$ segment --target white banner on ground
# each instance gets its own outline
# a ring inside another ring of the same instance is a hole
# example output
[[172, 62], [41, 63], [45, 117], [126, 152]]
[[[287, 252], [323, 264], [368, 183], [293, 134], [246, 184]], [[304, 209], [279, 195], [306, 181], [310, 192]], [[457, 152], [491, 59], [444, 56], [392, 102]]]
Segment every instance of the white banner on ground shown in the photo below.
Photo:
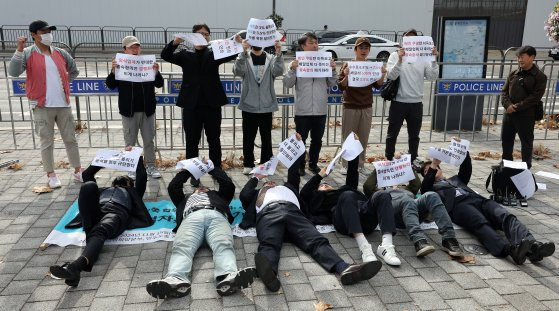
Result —
[[174, 37], [183, 39], [184, 40], [190, 43], [195, 46], [207, 46], [208, 44], [207, 40], [205, 38], [202, 34], [198, 33], [176, 33], [178, 34], [174, 34]]
[[313, 51], [296, 51], [296, 60], [298, 61], [298, 65], [296, 75], [297, 77], [306, 78], [311, 78], [332, 77], [332, 70], [331, 63], [332, 57], [331, 52]]
[[348, 86], [353, 87], [362, 87], [370, 85], [380, 79], [382, 75], [381, 69], [383, 66], [383, 62], [356, 61], [349, 61], [348, 64], [349, 71], [348, 82]]
[[250, 173], [251, 174], [258, 174], [267, 176], [271, 176], [274, 175], [278, 163], [278, 159], [276, 156], [272, 156], [270, 160], [263, 164], [261, 164], [255, 167]]
[[214, 165], [212, 161], [208, 159], [206, 163], [198, 158], [192, 158], [190, 159], [184, 160], [177, 162], [176, 168], [177, 170], [184, 169], [189, 171], [196, 180], [198, 180], [205, 174], [209, 172], [214, 169]]
[[155, 80], [155, 71], [153, 67], [156, 62], [155, 55], [134, 55], [119, 53], [117, 53], [115, 58], [116, 62], [115, 76], [115, 80], [135, 82], [146, 82]]
[[377, 173], [377, 183], [379, 188], [392, 186], [406, 183], [411, 180], [416, 179], [411, 165], [411, 155], [407, 154], [402, 156], [398, 159], [394, 159], [393, 161], [382, 161], [372, 162], [375, 168]]
[[459, 166], [462, 164], [466, 157], [469, 150], [470, 141], [464, 139], [460, 139], [460, 141], [456, 140], [453, 138], [450, 143], [449, 148], [450, 151], [454, 154], [458, 156], [458, 158], [456, 158], [452, 157], [451, 160], [450, 164], [454, 165], [455, 166]]
[[114, 169], [117, 170], [133, 172], [136, 171], [137, 165], [142, 152], [142, 147], [133, 147], [131, 151], [119, 150], [102, 149], [97, 151], [96, 155], [91, 164], [97, 166]]
[[405, 53], [403, 57], [403, 61], [407, 63], [424, 62], [435, 61], [436, 59], [432, 52], [432, 48], [434, 47], [434, 43], [432, 37], [428, 36], [404, 36], [402, 40], [402, 45], [405, 50]]
[[342, 145], [342, 150], [346, 150], [345, 151], [342, 156], [344, 160], [349, 161], [353, 160], [363, 152], [363, 147], [354, 132], [351, 132], [346, 138], [343, 144]]
[[277, 157], [280, 162], [289, 169], [293, 163], [305, 152], [305, 146], [303, 142], [296, 139], [296, 135], [294, 134], [279, 144], [279, 151]]
[[518, 190], [523, 197], [527, 199], [533, 196], [536, 190], [533, 176], [529, 169], [525, 169], [520, 173], [510, 177], [511, 179]]
[[332, 170], [337, 162], [338, 162], [339, 158], [342, 157], [345, 152], [345, 150], [343, 150], [339, 153], [333, 158], [327, 167], [325, 173], [326, 171], [326, 175], [329, 175]]
[[238, 54], [243, 52], [242, 44], [235, 41], [235, 35], [231, 38], [219, 40], [214, 40], [210, 42], [215, 60], [221, 59], [229, 56]]
[[272, 19], [267, 19], [261, 20], [259, 19], [251, 18], [247, 27], [246, 39], [251, 46], [262, 47], [262, 48], [272, 46], [275, 44], [275, 41], [281, 39], [281, 33], [278, 39], [278, 34], [276, 30], [276, 26]]

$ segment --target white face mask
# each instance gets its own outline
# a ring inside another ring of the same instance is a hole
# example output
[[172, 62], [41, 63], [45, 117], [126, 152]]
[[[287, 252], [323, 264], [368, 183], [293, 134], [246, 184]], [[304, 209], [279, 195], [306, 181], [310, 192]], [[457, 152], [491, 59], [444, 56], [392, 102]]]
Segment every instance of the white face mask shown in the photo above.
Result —
[[51, 45], [53, 41], [53, 37], [52, 33], [47, 33], [45, 34], [41, 34], [41, 43], [47, 46], [51, 46]]

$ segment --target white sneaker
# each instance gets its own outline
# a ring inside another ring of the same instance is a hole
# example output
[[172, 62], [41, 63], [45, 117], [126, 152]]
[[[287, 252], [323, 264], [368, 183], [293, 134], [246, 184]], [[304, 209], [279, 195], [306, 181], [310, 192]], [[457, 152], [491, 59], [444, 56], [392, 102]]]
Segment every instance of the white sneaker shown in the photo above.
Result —
[[241, 172], [245, 175], [249, 175], [250, 173], [253, 169], [254, 168], [248, 167], [244, 167], [243, 170], [243, 172]]
[[377, 251], [377, 255], [387, 263], [388, 265], [397, 266], [401, 265], [401, 261], [400, 260], [397, 256], [394, 245], [385, 246], [379, 245]]
[[83, 179], [82, 174], [83, 171], [79, 171], [78, 173], [72, 173], [73, 178], [75, 182], [79, 182], [83, 183]]
[[62, 187], [61, 186], [61, 180], [60, 182], [59, 178], [56, 175], [48, 177], [48, 186], [53, 189]]
[[340, 169], [340, 173], [343, 175], [347, 175], [347, 168], [345, 167], [341, 167]]
[[151, 177], [157, 179], [157, 178], [161, 178], [161, 173], [157, 170], [155, 166], [151, 165], [149, 165], [146, 170], [147, 174]]
[[363, 175], [367, 176], [371, 174], [371, 171], [368, 169], [364, 167], [360, 167], [362, 168], [359, 168], [359, 173], [361, 173]]
[[362, 259], [363, 263], [367, 262], [376, 261], [377, 261], [377, 259], [372, 249], [371, 245], [369, 245], [361, 249]]

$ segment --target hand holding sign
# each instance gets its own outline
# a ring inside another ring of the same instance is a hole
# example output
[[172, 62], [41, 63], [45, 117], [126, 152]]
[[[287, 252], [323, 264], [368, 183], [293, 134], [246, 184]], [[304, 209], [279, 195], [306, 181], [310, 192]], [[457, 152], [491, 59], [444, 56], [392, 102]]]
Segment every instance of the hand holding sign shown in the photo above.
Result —
[[243, 45], [235, 40], [235, 36], [228, 39], [218, 40], [211, 41], [211, 46], [215, 61], [216, 60], [220, 59], [243, 52]]
[[348, 86], [353, 87], [361, 87], [368, 86], [382, 78], [384, 62], [355, 61], [350, 61], [352, 62], [348, 62]]
[[247, 31], [246, 38], [250, 45], [264, 48], [266, 47], [275, 45], [276, 41], [281, 39], [281, 34], [279, 34], [279, 39], [275, 24], [271, 19], [260, 20], [260, 19], [251, 18], [247, 27]]
[[433, 39], [429, 36], [404, 36], [402, 40], [402, 44], [406, 54], [403, 55], [403, 61], [409, 63], [413, 63], [423, 61], [423, 62], [432, 61], [436, 61], [435, 57], [438, 53], [434, 46]]
[[407, 154], [402, 156], [398, 159], [394, 159], [393, 161], [381, 161], [373, 162], [377, 173], [377, 184], [379, 188], [392, 186], [401, 184], [409, 181], [415, 179], [411, 164], [411, 155]]
[[142, 152], [142, 148], [138, 147], [127, 147], [124, 151], [104, 149], [98, 150], [96, 153], [96, 155], [91, 164], [97, 166], [119, 170], [124, 171], [128, 171], [132, 172], [136, 171], [137, 165]]
[[296, 76], [305, 78], [312, 77], [312, 78], [319, 77], [332, 77], [332, 63], [331, 65], [332, 57], [330, 52], [311, 51], [307, 52], [296, 51], [296, 60], [293, 62], [292, 67], [296, 68]]
[[155, 81], [155, 75], [154, 66], [156, 63], [155, 55], [134, 55], [119, 53], [117, 53], [115, 58], [113, 67], [115, 68], [115, 79], [120, 81], [141, 82]]
[[269, 176], [274, 175], [278, 163], [278, 159], [276, 156], [272, 156], [270, 160], [263, 164], [259, 165], [253, 169], [250, 173], [253, 174], [261, 176]]
[[357, 135], [353, 132], [351, 132], [346, 139], [342, 145], [342, 150], [345, 151], [342, 156], [344, 160], [349, 161], [350, 161], [356, 158], [364, 150], [363, 147], [358, 139]]
[[279, 144], [279, 152], [277, 156], [278, 160], [284, 164], [289, 169], [293, 163], [305, 152], [305, 145], [301, 140], [301, 136], [298, 134], [294, 134]]
[[185, 160], [179, 161], [176, 166], [176, 169], [180, 170], [181, 169], [185, 169], [189, 171], [196, 180], [198, 180], [205, 174], [209, 172], [214, 169], [214, 165], [211, 160], [203, 161], [198, 158], [192, 158]]
[[175, 36], [173, 37], [182, 39], [190, 43], [195, 46], [207, 46], [208, 44], [207, 40], [206, 40], [202, 34], [198, 33], [178, 33], [173, 35]]

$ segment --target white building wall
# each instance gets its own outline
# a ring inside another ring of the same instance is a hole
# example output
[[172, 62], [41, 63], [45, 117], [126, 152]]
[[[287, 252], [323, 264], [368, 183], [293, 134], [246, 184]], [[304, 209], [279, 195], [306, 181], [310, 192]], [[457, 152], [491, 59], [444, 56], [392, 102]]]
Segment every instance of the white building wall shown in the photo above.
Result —
[[524, 29], [523, 40], [523, 45], [531, 45], [535, 47], [550, 47], [558, 44], [557, 43], [553, 43], [548, 40], [544, 27], [544, 23], [548, 16], [552, 11], [556, 1], [552, 0], [528, 0], [528, 4]]

